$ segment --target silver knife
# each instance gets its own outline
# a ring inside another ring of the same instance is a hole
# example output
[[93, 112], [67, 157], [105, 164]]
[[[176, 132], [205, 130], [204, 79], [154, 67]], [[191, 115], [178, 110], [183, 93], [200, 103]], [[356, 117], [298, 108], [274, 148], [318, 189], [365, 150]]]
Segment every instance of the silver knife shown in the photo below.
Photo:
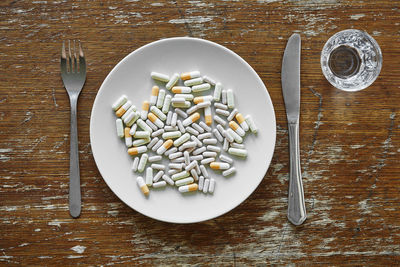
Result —
[[305, 206], [300, 163], [299, 142], [299, 125], [300, 103], [300, 65], [301, 39], [299, 34], [293, 34], [289, 39], [283, 56], [281, 78], [283, 96], [285, 104], [288, 123], [289, 137], [290, 165], [289, 187], [288, 198], [288, 220], [295, 225], [300, 225], [306, 220], [306, 211]]

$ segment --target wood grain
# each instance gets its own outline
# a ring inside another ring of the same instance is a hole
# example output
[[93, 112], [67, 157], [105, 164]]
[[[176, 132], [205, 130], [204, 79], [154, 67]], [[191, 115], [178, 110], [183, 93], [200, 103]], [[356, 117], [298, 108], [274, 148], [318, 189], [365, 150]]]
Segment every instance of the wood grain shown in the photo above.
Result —
[[[400, 89], [400, 1], [341, 1], [337, 0], [309, 1], [268, 0], [250, 1], [84, 1], [5, 1], [0, 2], [0, 208], [2, 215], [0, 219], [0, 265], [181, 265], [192, 264], [221, 266], [244, 265], [357, 265], [390, 266], [400, 265], [400, 115], [399, 111]], [[203, 38], [222, 44], [242, 56], [258, 73], [266, 85], [273, 101], [277, 120], [277, 140], [275, 154], [269, 169], [258, 189], [240, 206], [219, 218], [202, 223], [186, 225], [174, 225], [156, 221], [140, 215], [122, 203], [105, 184], [94, 163], [89, 142], [89, 120], [92, 105], [99, 87], [113, 66], [130, 52], [149, 42], [173, 36], [190, 36]], [[286, 220], [288, 177], [288, 146], [286, 118], [281, 92], [280, 77], [281, 60], [287, 39], [294, 31], [302, 34], [301, 91], [301, 160], [308, 218], [304, 225], [295, 227]], [[333, 88], [323, 77], [319, 64], [320, 52], [327, 39], [336, 32], [348, 28], [362, 29], [371, 34], [381, 46], [384, 64], [380, 76], [372, 86], [360, 92], [347, 93]], [[59, 57], [61, 41], [66, 39], [81, 39], [84, 44], [88, 65], [87, 81], [79, 100], [78, 109], [79, 146], [83, 203], [82, 215], [78, 220], [71, 219], [68, 212], [69, 132], [69, 103], [59, 75]]]

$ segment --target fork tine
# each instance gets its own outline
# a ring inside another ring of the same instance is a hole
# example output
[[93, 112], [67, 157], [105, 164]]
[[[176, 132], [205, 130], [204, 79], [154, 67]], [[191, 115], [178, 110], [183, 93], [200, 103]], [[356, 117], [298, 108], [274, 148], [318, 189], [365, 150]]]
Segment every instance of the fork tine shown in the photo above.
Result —
[[84, 75], [86, 75], [86, 65], [85, 58], [82, 46], [80, 40], [78, 40], [79, 50], [79, 72], [83, 74]]
[[73, 55], [74, 61], [74, 72], [78, 72], [77, 63], [77, 56], [76, 51], [76, 47], [75, 43], [76, 44], [75, 40], [73, 40], [73, 44], [74, 56]]
[[69, 52], [68, 50], [69, 56], [69, 71], [71, 74], [72, 70], [72, 62], [71, 47], [70, 40], [68, 40], [68, 48]]
[[62, 73], [66, 73], [67, 71], [67, 59], [65, 47], [65, 41], [62, 42], [61, 57], [61, 63], [60, 61], [61, 71]]
[[84, 57], [84, 55], [80, 40], [78, 40], [79, 48], [79, 57]]

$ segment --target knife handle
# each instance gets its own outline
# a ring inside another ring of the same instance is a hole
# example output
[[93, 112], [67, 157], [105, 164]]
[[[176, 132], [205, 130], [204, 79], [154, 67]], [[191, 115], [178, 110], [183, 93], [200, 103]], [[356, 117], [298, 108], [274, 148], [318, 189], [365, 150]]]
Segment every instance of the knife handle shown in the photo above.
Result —
[[305, 221], [306, 217], [306, 212], [304, 198], [304, 194], [302, 182], [301, 169], [300, 164], [299, 141], [299, 122], [295, 123], [288, 123], [289, 133], [289, 139], [290, 161], [290, 168], [288, 200], [288, 220], [295, 225], [301, 225]]

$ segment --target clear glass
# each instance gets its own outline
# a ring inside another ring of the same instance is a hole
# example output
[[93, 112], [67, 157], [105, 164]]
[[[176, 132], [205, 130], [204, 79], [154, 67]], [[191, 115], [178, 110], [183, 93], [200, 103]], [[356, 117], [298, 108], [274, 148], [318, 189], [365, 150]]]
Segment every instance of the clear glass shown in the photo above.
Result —
[[325, 44], [321, 53], [321, 66], [323, 73], [328, 81], [335, 87], [345, 91], [358, 91], [366, 88], [374, 82], [380, 73], [382, 65], [382, 54], [378, 43], [369, 35], [365, 32], [358, 30], [348, 29], [337, 33], [331, 37]]

